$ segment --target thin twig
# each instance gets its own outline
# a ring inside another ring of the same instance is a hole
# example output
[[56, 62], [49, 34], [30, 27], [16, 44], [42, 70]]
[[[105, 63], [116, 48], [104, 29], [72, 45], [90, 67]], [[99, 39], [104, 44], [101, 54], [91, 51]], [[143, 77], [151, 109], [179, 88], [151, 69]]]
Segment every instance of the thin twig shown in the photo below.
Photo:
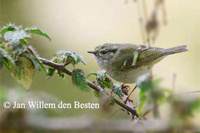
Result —
[[135, 86], [127, 97], [124, 103], [126, 104], [130, 97], [137, 87], [137, 85], [135, 85]]
[[49, 60], [42, 58], [38, 58], [41, 59], [39, 60], [43, 62], [42, 63], [46, 65], [54, 68], [67, 74], [71, 76], [72, 74], [72, 72], [66, 69], [65, 69], [64, 65], [63, 65], [56, 63], [53, 62]]

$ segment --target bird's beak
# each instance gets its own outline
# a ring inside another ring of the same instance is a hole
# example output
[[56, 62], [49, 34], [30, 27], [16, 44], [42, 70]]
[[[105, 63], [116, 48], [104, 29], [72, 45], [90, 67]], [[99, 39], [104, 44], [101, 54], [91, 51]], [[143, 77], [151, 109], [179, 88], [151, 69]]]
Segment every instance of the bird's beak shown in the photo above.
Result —
[[95, 51], [88, 51], [88, 53], [96, 55], [97, 52]]

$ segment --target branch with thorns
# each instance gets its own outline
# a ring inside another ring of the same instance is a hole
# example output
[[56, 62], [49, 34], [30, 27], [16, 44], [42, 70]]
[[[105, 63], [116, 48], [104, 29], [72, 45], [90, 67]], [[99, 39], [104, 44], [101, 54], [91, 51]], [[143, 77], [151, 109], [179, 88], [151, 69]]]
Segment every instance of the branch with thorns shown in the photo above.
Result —
[[[47, 66], [52, 67], [55, 69], [64, 73], [67, 75], [72, 76], [72, 72], [64, 67], [66, 66], [61, 64], [55, 63], [53, 62], [44, 58], [39, 58], [43, 64]], [[131, 113], [132, 117], [132, 118], [139, 117], [139, 116], [136, 110], [128, 106], [124, 103], [123, 103], [117, 99], [113, 97], [113, 101], [122, 108], [130, 113]], [[101, 91], [103, 89], [99, 87], [89, 80], [86, 81], [86, 82], [89, 87], [99, 93], [103, 93], [105, 96], [106, 94]], [[128, 101], [128, 96], [127, 99]]]

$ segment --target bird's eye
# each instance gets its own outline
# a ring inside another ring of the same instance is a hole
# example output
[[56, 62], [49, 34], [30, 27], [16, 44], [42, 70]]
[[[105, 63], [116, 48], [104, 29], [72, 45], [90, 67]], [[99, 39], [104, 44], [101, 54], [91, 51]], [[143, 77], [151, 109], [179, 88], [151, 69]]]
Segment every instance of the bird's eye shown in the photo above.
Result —
[[106, 54], [108, 52], [104, 50], [100, 52], [102, 54]]

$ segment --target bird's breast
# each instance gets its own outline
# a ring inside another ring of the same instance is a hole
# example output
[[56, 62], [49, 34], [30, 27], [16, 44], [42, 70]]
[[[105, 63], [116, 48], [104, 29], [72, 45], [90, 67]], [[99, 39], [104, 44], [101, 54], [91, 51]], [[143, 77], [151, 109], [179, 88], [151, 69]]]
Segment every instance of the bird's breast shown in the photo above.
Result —
[[120, 69], [120, 68], [114, 65], [110, 62], [107, 60], [97, 60], [98, 64], [100, 68], [106, 70], [111, 77], [115, 80], [120, 81], [118, 82], [129, 83], [134, 83], [137, 79], [140, 76], [149, 72], [149, 70], [150, 70], [148, 66], [141, 66], [137, 68], [133, 69], [121, 70]]
[[108, 74], [114, 79], [121, 82], [128, 83], [135, 83], [135, 81], [136, 81], [138, 77], [142, 75], [150, 72], [150, 71], [149, 67], [145, 66], [141, 66], [141, 67], [135, 69], [127, 70], [123, 70], [123, 71], [110, 68], [111, 69], [107, 69]]

